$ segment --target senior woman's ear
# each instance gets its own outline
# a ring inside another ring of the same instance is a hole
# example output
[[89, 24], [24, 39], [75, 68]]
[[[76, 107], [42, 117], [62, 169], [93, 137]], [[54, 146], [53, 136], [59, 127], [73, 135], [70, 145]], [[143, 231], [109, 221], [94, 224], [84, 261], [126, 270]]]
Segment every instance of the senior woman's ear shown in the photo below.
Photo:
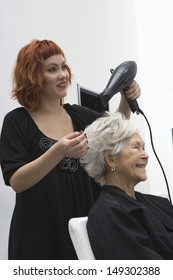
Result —
[[116, 167], [116, 163], [115, 156], [111, 155], [111, 153], [109, 152], [105, 152], [104, 157], [104, 159], [109, 169], [110, 168], [111, 169]]

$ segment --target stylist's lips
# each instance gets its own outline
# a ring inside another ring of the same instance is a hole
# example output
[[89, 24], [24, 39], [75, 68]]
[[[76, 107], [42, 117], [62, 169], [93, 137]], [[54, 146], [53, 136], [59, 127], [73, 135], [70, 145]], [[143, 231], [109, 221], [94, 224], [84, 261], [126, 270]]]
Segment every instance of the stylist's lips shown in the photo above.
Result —
[[63, 82], [59, 84], [56, 86], [62, 89], [65, 89], [67, 87], [67, 83], [65, 82]]

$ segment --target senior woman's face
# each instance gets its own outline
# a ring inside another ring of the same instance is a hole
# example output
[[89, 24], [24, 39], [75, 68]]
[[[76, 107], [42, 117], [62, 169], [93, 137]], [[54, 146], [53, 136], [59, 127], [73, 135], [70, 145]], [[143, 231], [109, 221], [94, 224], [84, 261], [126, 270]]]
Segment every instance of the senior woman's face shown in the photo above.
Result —
[[145, 145], [142, 139], [139, 134], [134, 134], [129, 140], [128, 144], [125, 148], [121, 153], [118, 159], [115, 174], [116, 172], [116, 176], [118, 176], [122, 184], [130, 184], [128, 183], [135, 185], [141, 181], [145, 181], [147, 179], [146, 170], [146, 166], [148, 162], [148, 155], [146, 152], [144, 147]]

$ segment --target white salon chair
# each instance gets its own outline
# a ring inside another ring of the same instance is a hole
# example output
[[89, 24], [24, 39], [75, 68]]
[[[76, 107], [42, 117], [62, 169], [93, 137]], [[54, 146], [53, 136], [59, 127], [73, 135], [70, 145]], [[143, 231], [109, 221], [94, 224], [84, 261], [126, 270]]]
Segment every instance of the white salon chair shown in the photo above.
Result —
[[72, 218], [70, 219], [68, 224], [69, 232], [72, 242], [76, 252], [77, 256], [79, 260], [93, 260], [95, 259], [89, 240], [86, 226], [88, 218], [89, 217], [78, 217], [76, 218]]

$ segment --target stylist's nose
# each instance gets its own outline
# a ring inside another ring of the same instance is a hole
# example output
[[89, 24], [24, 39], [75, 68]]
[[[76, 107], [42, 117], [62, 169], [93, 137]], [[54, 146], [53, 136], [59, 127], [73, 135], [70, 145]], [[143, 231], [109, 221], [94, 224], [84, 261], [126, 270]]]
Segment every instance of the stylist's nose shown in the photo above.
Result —
[[67, 74], [64, 72], [66, 71], [60, 70], [58, 74], [58, 77], [59, 79], [66, 78]]

